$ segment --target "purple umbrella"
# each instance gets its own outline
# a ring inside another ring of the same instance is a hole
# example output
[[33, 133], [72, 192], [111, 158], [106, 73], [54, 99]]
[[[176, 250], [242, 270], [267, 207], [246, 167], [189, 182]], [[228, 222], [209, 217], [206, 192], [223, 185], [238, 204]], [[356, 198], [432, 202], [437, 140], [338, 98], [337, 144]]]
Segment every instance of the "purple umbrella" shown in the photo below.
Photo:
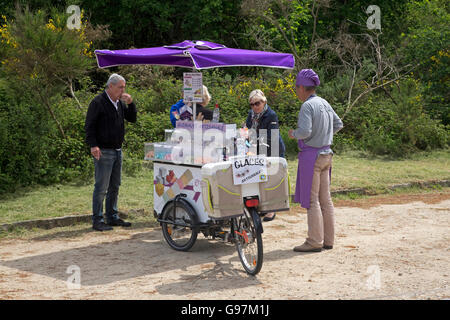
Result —
[[229, 48], [223, 45], [205, 41], [194, 41], [186, 40], [182, 42], [172, 45], [160, 47], [137, 49], [121, 50], [95, 50], [98, 66], [102, 68], [122, 65], [143, 64], [175, 66], [197, 69], [199, 70], [217, 67], [236, 66], [250, 66], [271, 67], [289, 69], [294, 69], [294, 57], [290, 54], [259, 51]]

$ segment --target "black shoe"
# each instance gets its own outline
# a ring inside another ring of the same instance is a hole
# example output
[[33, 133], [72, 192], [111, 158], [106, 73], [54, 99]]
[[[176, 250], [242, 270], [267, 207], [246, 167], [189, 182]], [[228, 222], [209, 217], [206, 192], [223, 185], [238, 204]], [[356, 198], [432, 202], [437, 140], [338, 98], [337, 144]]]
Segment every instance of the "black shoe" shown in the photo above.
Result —
[[263, 219], [263, 221], [267, 222], [270, 221], [274, 220], [276, 216], [276, 213], [274, 213], [272, 217], [266, 217], [266, 215]]
[[323, 249], [327, 249], [328, 250], [333, 249], [333, 246], [331, 245], [323, 245]]
[[132, 223], [126, 222], [123, 220], [119, 218], [120, 219], [116, 219], [107, 223], [108, 226], [115, 226], [130, 227]]
[[93, 224], [93, 229], [97, 231], [109, 231], [114, 229], [110, 226], [109, 226], [103, 222], [98, 222]]

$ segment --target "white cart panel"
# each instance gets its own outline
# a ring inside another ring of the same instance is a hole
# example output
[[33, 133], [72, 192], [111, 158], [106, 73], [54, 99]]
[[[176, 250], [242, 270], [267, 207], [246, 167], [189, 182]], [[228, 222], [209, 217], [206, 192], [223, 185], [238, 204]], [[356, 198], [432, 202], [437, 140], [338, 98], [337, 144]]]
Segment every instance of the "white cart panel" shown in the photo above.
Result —
[[202, 198], [202, 194], [201, 181], [202, 177], [201, 172], [201, 167], [169, 164], [170, 163], [164, 163], [154, 162], [154, 209], [158, 215], [161, 213], [166, 203], [174, 198], [178, 194], [183, 193], [187, 195], [185, 199], [190, 203], [195, 210], [199, 218], [199, 222], [204, 223], [210, 219], [204, 209]]

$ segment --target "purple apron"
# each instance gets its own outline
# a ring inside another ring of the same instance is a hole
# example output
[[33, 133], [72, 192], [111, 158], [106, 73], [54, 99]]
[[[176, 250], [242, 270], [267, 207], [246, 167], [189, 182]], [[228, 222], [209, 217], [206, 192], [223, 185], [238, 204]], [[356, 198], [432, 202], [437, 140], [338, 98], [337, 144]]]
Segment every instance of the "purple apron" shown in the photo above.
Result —
[[[310, 209], [310, 197], [315, 163], [320, 151], [330, 148], [330, 146], [326, 146], [318, 148], [312, 147], [305, 144], [300, 138], [298, 141], [298, 146], [301, 150], [298, 154], [298, 169], [294, 202], [300, 203], [303, 208]], [[330, 179], [331, 177], [331, 167], [330, 169]]]

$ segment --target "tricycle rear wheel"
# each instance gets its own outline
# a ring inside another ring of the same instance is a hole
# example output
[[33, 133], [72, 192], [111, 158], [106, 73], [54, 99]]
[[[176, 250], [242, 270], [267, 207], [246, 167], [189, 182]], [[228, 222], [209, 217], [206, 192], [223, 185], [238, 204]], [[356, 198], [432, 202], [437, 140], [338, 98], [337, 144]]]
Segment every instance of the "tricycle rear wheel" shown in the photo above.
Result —
[[177, 201], [175, 211], [174, 208], [175, 202], [169, 203], [164, 209], [161, 215], [161, 224], [163, 236], [171, 248], [180, 251], [189, 251], [195, 243], [198, 233], [198, 229], [195, 225], [196, 221], [196, 214], [190, 206], [181, 201]]

